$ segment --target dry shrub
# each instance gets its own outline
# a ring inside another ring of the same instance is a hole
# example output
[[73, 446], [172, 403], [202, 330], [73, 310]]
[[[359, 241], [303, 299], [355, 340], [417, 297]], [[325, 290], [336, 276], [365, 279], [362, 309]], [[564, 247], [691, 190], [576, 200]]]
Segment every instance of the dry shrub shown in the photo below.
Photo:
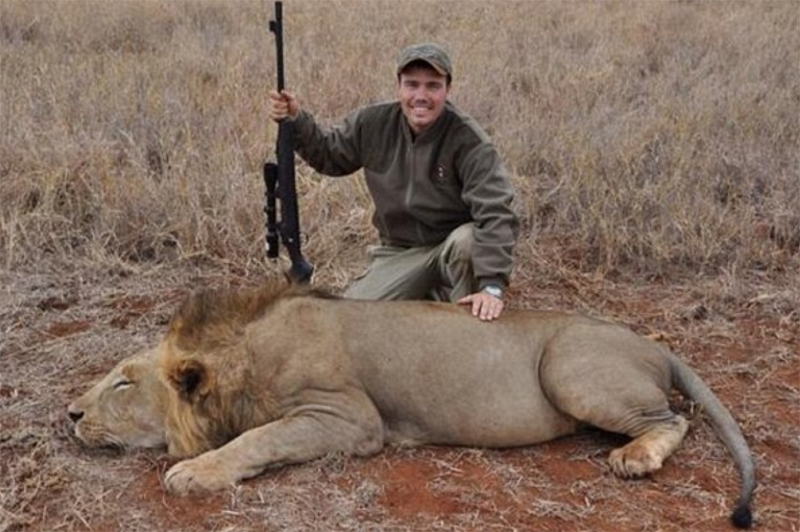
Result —
[[[394, 57], [402, 45], [434, 39], [450, 49], [456, 66], [453, 101], [476, 117], [493, 136], [514, 175], [524, 227], [518, 252], [521, 265], [560, 264], [581, 271], [669, 276], [684, 272], [797, 271], [800, 242], [800, 73], [800, 16], [793, 2], [592, 2], [344, 1], [285, 3], [288, 84], [321, 121], [328, 124], [358, 105], [394, 97]], [[51, 256], [58, 260], [159, 261], [198, 255], [220, 258], [246, 268], [263, 261], [263, 187], [259, 166], [273, 152], [275, 127], [266, 120], [265, 93], [274, 83], [274, 45], [267, 27], [273, 4], [253, 1], [56, 2], [5, 0], [0, 18], [2, 131], [0, 138], [0, 245], [3, 266], [10, 268]], [[301, 222], [309, 237], [307, 253], [323, 273], [338, 283], [359, 266], [363, 247], [375, 237], [369, 225], [370, 202], [361, 179], [329, 180], [300, 165]]]

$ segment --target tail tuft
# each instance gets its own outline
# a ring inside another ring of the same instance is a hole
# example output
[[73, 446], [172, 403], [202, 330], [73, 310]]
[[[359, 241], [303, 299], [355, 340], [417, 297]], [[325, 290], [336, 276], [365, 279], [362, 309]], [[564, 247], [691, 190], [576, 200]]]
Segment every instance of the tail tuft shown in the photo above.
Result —
[[749, 506], [745, 504], [739, 504], [731, 516], [731, 520], [735, 527], [742, 529], [749, 529], [752, 525], [752, 515]]

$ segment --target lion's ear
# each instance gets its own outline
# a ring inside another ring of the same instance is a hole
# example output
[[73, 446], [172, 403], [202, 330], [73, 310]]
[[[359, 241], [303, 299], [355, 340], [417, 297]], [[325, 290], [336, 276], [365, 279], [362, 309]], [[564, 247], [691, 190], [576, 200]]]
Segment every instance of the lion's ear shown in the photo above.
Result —
[[179, 394], [180, 398], [188, 402], [194, 402], [208, 386], [209, 376], [207, 368], [200, 361], [194, 360], [181, 360], [170, 368], [167, 374], [170, 383], [176, 390]]

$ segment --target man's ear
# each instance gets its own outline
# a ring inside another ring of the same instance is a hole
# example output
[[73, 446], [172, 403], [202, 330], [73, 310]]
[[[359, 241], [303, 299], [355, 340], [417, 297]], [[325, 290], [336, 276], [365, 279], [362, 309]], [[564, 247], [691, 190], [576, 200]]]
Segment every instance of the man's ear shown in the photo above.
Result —
[[184, 359], [179, 361], [170, 368], [167, 374], [170, 385], [177, 391], [180, 398], [190, 403], [194, 403], [208, 390], [210, 377], [207, 368], [200, 361], [188, 359]]

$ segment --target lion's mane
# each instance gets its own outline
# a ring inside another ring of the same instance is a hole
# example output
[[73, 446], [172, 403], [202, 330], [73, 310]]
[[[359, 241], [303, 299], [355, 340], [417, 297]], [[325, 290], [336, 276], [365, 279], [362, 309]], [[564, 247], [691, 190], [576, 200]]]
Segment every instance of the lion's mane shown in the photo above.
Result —
[[275, 419], [276, 401], [266, 385], [264, 374], [254, 379], [252, 353], [248, 350], [246, 330], [247, 325], [263, 316], [276, 302], [289, 298], [307, 296], [335, 298], [327, 292], [271, 280], [254, 289], [236, 290], [204, 290], [191, 294], [174, 313], [162, 345], [160, 364], [163, 378], [170, 383], [165, 423], [170, 454], [177, 456], [192, 456], [220, 446], [244, 431]]

